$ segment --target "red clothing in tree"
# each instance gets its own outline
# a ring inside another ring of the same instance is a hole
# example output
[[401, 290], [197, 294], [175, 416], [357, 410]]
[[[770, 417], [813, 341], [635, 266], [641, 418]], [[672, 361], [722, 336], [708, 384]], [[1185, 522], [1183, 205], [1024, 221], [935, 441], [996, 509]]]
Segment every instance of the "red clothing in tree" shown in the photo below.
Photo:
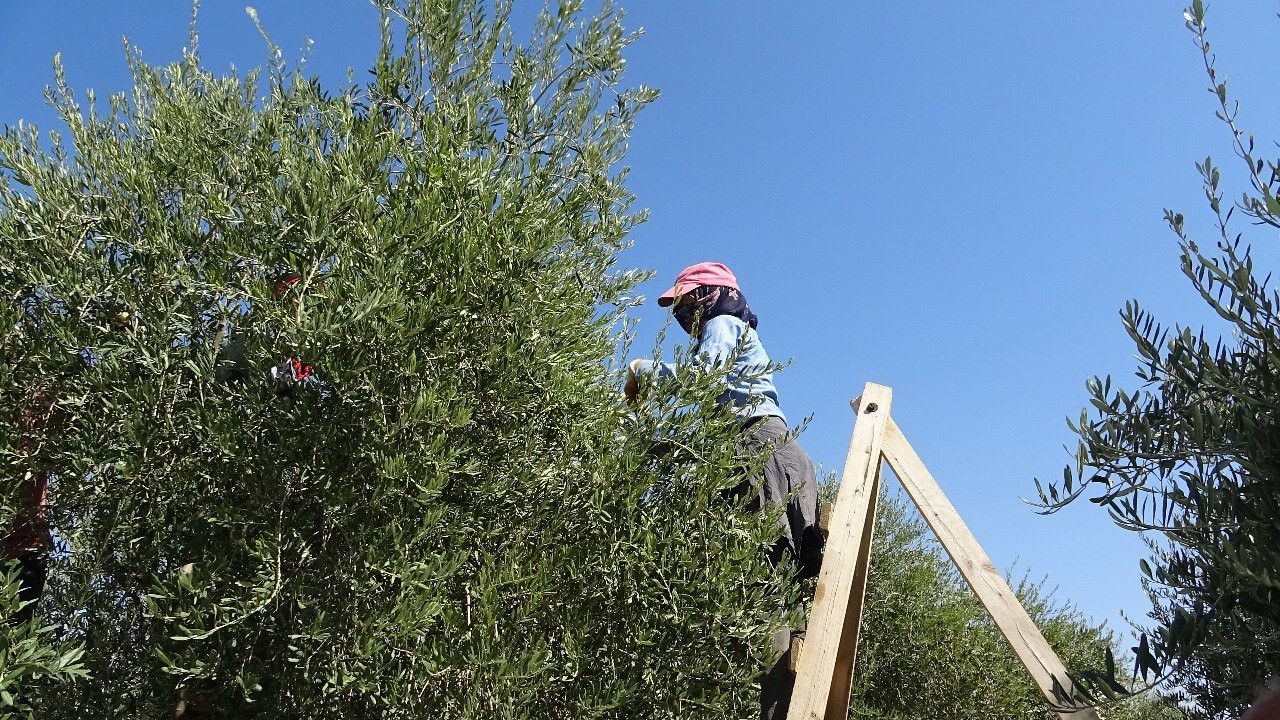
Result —
[[[41, 471], [36, 471], [22, 482], [17, 499], [18, 511], [13, 524], [3, 539], [5, 559], [14, 558], [28, 553], [47, 550], [50, 540], [50, 533], [46, 510], [48, 475]], [[24, 411], [19, 426], [19, 450], [32, 451], [38, 432], [46, 428], [53, 413], [52, 399], [43, 393], [37, 393], [34, 405]]]
[[18, 514], [11, 529], [3, 538], [5, 558], [10, 559], [34, 551], [43, 551], [49, 547], [49, 526], [45, 511], [47, 492], [47, 476], [39, 475], [24, 482], [19, 492], [18, 505]]

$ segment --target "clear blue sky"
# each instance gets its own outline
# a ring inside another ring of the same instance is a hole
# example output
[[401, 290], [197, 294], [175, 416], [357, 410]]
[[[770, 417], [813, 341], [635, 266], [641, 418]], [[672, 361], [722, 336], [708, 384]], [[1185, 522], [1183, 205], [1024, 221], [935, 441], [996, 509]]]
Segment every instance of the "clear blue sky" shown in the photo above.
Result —
[[[717, 259], [733, 268], [761, 321], [760, 334], [773, 357], [795, 362], [777, 377], [785, 409], [794, 421], [814, 415], [803, 443], [824, 468], [841, 469], [853, 417], [846, 404], [870, 380], [895, 388], [893, 414], [998, 567], [1030, 568], [1093, 617], [1117, 623], [1119, 610], [1142, 618], [1147, 606], [1136, 571], [1144, 546], [1087, 502], [1051, 518], [1038, 517], [1019, 498], [1033, 496], [1032, 477], [1059, 478], [1072, 438], [1064, 422], [1084, 405], [1086, 376], [1107, 372], [1132, 385], [1133, 349], [1117, 318], [1126, 299], [1139, 298], [1168, 322], [1204, 323], [1207, 314], [1178, 272], [1175, 239], [1160, 220], [1164, 206], [1184, 211], [1193, 232], [1207, 241], [1210, 229], [1193, 163], [1210, 153], [1227, 164], [1228, 198], [1242, 189], [1200, 65], [1177, 2], [1042, 2], [748, 3], [722, 2], [627, 2], [630, 24], [648, 32], [630, 54], [630, 80], [660, 87], [663, 97], [642, 115], [629, 158], [633, 189], [653, 218], [636, 232], [626, 263], [660, 272], [643, 290], [655, 298], [687, 263]], [[172, 0], [0, 4], [0, 125], [23, 120], [55, 128], [42, 97], [54, 52], [62, 52], [71, 85], [104, 93], [128, 87], [121, 37], [128, 35], [152, 63], [174, 60], [187, 40], [189, 5]], [[376, 41], [375, 12], [361, 0], [257, 0], [261, 19], [287, 53], [315, 40], [310, 67], [333, 87], [344, 83], [349, 65], [363, 77]], [[1274, 86], [1275, 5], [1267, 3], [1213, 3], [1208, 24], [1233, 90], [1244, 102], [1243, 122], [1269, 148], [1268, 123], [1280, 111]], [[266, 50], [239, 2], [207, 0], [201, 14], [201, 53], [214, 69], [259, 65]], [[639, 348], [647, 347], [663, 318], [653, 305], [641, 314]], [[1254, 241], [1274, 246], [1273, 234], [1252, 230]]]

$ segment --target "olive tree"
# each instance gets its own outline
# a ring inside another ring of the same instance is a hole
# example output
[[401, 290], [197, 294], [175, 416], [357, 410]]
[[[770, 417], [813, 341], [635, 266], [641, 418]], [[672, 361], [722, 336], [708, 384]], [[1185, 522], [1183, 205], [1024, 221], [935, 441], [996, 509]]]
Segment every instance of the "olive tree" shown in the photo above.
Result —
[[[1057, 717], [990, 616], [907, 498], [882, 491], [876, 523], [851, 707], [851, 718], [937, 719], [987, 717], [1052, 719]], [[1115, 652], [1116, 637], [1110, 629], [1083, 616], [1069, 601], [1055, 598], [1055, 591], [1026, 574], [1011, 583], [1017, 597], [1071, 673], [1082, 676], [1104, 653]], [[1104, 717], [1114, 720], [1175, 720], [1183, 715], [1163, 698], [1152, 696], [1126, 697], [1117, 692], [1111, 699], [1099, 690], [1094, 702], [1105, 706]]]
[[523, 40], [508, 4], [460, 0], [380, 0], [382, 41], [364, 82], [334, 86], [287, 63], [273, 44], [265, 70], [219, 76], [201, 65], [196, 34], [180, 62], [154, 67], [129, 48], [134, 88], [102, 100], [72, 91], [58, 66], [48, 95], [64, 127], [48, 134], [17, 121], [0, 139], [0, 427], [12, 428], [35, 397], [49, 397], [68, 419], [34, 444], [0, 431], [5, 497], [33, 470], [48, 473], [55, 547], [37, 644], [78, 672], [23, 672], [4, 655], [0, 675], [30, 679], [17, 691], [40, 717], [146, 717], [745, 718], [757, 714], [757, 680], [791, 586], [762, 559], [771, 521], [726, 504], [721, 491], [740, 477], [733, 421], [715, 410], [715, 372], [685, 377], [684, 402], [656, 395], [637, 413], [621, 402], [616, 363], [638, 274], [617, 267], [629, 231], [639, 220], [622, 163], [636, 112], [657, 93], [622, 85], [624, 48], [635, 39], [610, 3], [591, 16], [572, 0], [544, 9]]
[[1270, 233], [1280, 226], [1280, 161], [1268, 159], [1238, 123], [1239, 107], [1231, 98], [1206, 35], [1206, 5], [1197, 0], [1183, 14], [1202, 56], [1218, 117], [1226, 127], [1248, 186], [1234, 202], [1224, 201], [1223, 172], [1210, 157], [1197, 164], [1213, 223], [1210, 240], [1198, 239], [1182, 213], [1166, 210], [1166, 220], [1180, 242], [1182, 271], [1198, 295], [1223, 322], [1212, 328], [1163, 325], [1135, 301], [1126, 306], [1122, 320], [1139, 353], [1138, 388], [1113, 386], [1110, 378], [1094, 378], [1088, 385], [1091, 406], [1072, 427], [1081, 435], [1076, 463], [1067, 469], [1064, 481], [1041, 490], [1043, 506], [1050, 512], [1084, 496], [1105, 507], [1120, 526], [1147, 534], [1154, 555], [1141, 563], [1152, 604], [1151, 626], [1139, 645], [1139, 667], [1182, 687], [1198, 717], [1237, 717], [1280, 668], [1280, 431], [1280, 298], [1269, 284], [1270, 272], [1255, 265], [1249, 242], [1238, 229], [1241, 220]]

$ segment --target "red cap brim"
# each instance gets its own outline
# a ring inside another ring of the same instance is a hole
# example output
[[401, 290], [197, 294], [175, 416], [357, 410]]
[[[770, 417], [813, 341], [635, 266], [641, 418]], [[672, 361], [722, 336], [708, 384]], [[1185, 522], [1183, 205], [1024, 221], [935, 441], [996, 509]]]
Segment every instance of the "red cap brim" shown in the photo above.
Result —
[[666, 307], [671, 306], [674, 302], [675, 298], [678, 294], [678, 287], [674, 286], [659, 297], [657, 301], [658, 305], [662, 307]]

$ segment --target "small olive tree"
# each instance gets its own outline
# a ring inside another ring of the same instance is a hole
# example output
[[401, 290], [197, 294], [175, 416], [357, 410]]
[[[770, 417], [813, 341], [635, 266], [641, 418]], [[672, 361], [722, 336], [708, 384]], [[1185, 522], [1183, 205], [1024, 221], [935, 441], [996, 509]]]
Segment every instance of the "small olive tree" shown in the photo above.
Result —
[[1139, 350], [1138, 389], [1113, 388], [1110, 378], [1094, 378], [1088, 385], [1091, 406], [1072, 427], [1081, 435], [1076, 464], [1067, 468], [1064, 483], [1047, 486], [1040, 492], [1045, 511], [1054, 511], [1083, 496], [1103, 506], [1120, 526], [1147, 534], [1154, 555], [1141, 565], [1152, 606], [1150, 631], [1140, 639], [1138, 661], [1144, 675], [1152, 671], [1184, 690], [1197, 717], [1238, 717], [1280, 667], [1280, 429], [1280, 299], [1238, 228], [1241, 217], [1267, 231], [1280, 227], [1280, 161], [1263, 158], [1252, 137], [1238, 127], [1239, 108], [1229, 94], [1206, 35], [1206, 4], [1197, 0], [1183, 12], [1203, 60], [1219, 119], [1226, 125], [1249, 186], [1235, 202], [1224, 202], [1223, 173], [1209, 157], [1197, 165], [1213, 220], [1212, 241], [1195, 240], [1183, 214], [1166, 210], [1166, 220], [1180, 241], [1182, 270], [1197, 294], [1224, 322], [1210, 329], [1162, 325], [1135, 301], [1126, 306], [1122, 322]]
[[[876, 524], [851, 711], [852, 718], [940, 719], [984, 717], [1053, 719], [1057, 717], [990, 616], [918, 514], [904, 497], [882, 493]], [[1056, 601], [1043, 582], [1034, 582], [1027, 576], [1012, 584], [1021, 603], [1072, 674], [1081, 675], [1115, 647], [1116, 637], [1105, 625], [1088, 620], [1067, 601]], [[1157, 696], [1109, 697], [1100, 689], [1094, 702], [1107, 706], [1101, 713], [1110, 720], [1177, 720], [1183, 713]]]
[[219, 77], [201, 66], [195, 35], [181, 62], [153, 68], [131, 49], [132, 91], [80, 104], [58, 67], [49, 97], [66, 128], [46, 136], [19, 122], [0, 136], [0, 426], [12, 428], [35, 397], [49, 396], [68, 419], [35, 444], [0, 431], [5, 497], [34, 467], [48, 473], [56, 544], [39, 645], [71, 663], [82, 648], [85, 678], [24, 672], [5, 655], [0, 675], [30, 678], [20, 690], [41, 718], [216, 716], [373, 718], [747, 718], [757, 714], [757, 681], [788, 585], [763, 559], [769, 521], [726, 504], [720, 491], [738, 480], [733, 423], [714, 409], [714, 373], [686, 377], [683, 405], [656, 395], [639, 415], [624, 407], [612, 361], [626, 337], [627, 296], [641, 275], [617, 270], [617, 257], [637, 221], [621, 164], [636, 111], [657, 95], [647, 88], [622, 89], [623, 49], [634, 39], [611, 4], [590, 17], [572, 0], [541, 12], [527, 41], [518, 41], [507, 2], [380, 0], [382, 41], [367, 83], [332, 88], [273, 57], [265, 71]]

